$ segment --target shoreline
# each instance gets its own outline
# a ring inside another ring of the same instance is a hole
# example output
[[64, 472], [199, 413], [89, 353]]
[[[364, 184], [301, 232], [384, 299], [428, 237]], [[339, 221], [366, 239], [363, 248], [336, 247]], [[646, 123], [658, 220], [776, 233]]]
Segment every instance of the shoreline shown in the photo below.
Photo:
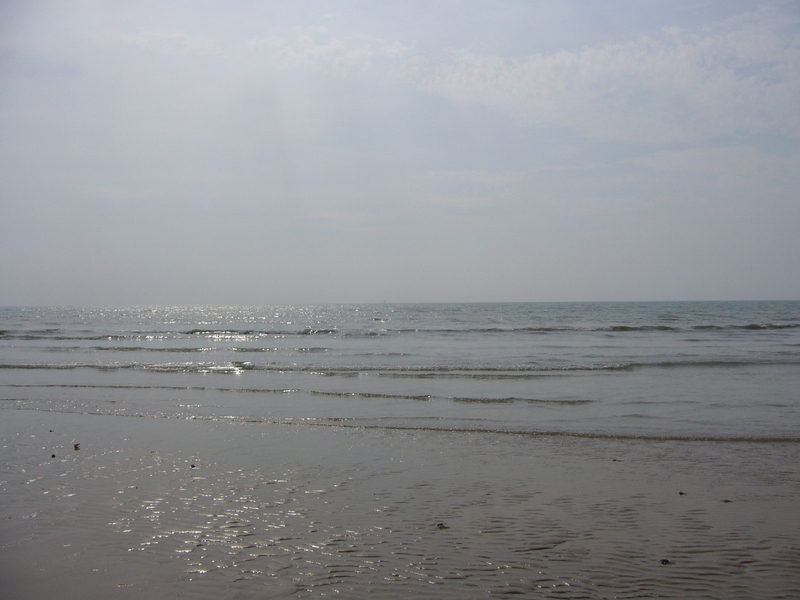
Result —
[[526, 595], [593, 598], [637, 594], [664, 597], [767, 598], [800, 597], [800, 523], [800, 447], [796, 443], [668, 440], [458, 432], [441, 429], [374, 428], [336, 424], [306, 427], [276, 423], [90, 415], [24, 410], [3, 410], [0, 425], [4, 469], [0, 481], [0, 585], [6, 596], [18, 598], [169, 598], [360, 597], [406, 598]]
[[671, 442], [781, 444], [800, 444], [800, 436], [719, 435], [713, 436], [654, 433], [614, 433], [559, 430], [545, 430], [509, 429], [474, 427], [442, 427], [418, 425], [396, 425], [346, 422], [358, 420], [350, 417], [338, 418], [271, 418], [260, 419], [244, 416], [193, 415], [190, 417], [172, 414], [121, 413], [51, 409], [47, 408], [19, 406], [14, 407], [6, 406], [0, 410], [14, 410], [105, 417], [124, 417], [128, 418], [203, 421], [220, 423], [274, 425], [294, 427], [314, 427], [338, 429], [398, 431], [399, 432], [428, 432], [499, 435], [530, 437], [555, 438], [561, 437], [594, 440], [658, 442]]

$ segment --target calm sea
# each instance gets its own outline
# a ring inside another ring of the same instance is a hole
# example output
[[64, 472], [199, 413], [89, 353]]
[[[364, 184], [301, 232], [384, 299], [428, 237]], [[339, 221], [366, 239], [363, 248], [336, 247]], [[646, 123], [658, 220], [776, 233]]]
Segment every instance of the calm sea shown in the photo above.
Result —
[[764, 302], [402, 304], [249, 307], [61, 308], [0, 308], [0, 397], [4, 408], [194, 419], [294, 422], [340, 426], [497, 431], [668, 439], [800, 439], [800, 302]]

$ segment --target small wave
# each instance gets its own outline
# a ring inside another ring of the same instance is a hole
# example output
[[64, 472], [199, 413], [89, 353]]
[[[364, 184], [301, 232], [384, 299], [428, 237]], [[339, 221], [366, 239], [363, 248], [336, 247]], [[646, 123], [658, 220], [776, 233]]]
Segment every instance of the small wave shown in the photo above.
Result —
[[[0, 370], [54, 370], [93, 369], [102, 371], [140, 369], [154, 372], [175, 373], [238, 373], [244, 371], [278, 372], [285, 373], [307, 373], [317, 375], [350, 377], [362, 373], [375, 373], [380, 377], [412, 378], [519, 379], [585, 373], [607, 373], [622, 372], [651, 368], [737, 368], [755, 366], [795, 366], [800, 364], [800, 360], [790, 356], [783, 360], [771, 360], [751, 361], [735, 360], [675, 361], [554, 365], [536, 364], [483, 365], [479, 364], [449, 365], [314, 365], [281, 364], [277, 363], [259, 364], [247, 361], [235, 361], [219, 363], [204, 362], [148, 363], [139, 362], [106, 364], [98, 363], [44, 363], [32, 364], [10, 363], [0, 364]], [[322, 349], [285, 349], [302, 353], [306, 351], [313, 353], [327, 351]], [[191, 349], [185, 351], [202, 352], [207, 349]], [[174, 350], [164, 349], [165, 352], [182, 352], [182, 349]]]
[[509, 429], [449, 427], [403, 425], [363, 424], [338, 422], [332, 423], [310, 422], [300, 422], [296, 424], [363, 429], [374, 429], [408, 431], [426, 431], [450, 433], [464, 433], [471, 434], [480, 433], [500, 435], [509, 435], [533, 437], [565, 437], [607, 440], [631, 440], [665, 442], [669, 441], [684, 442], [757, 443], [800, 443], [800, 437], [794, 436], [778, 436], [774, 437], [754, 436], [720, 436], [652, 434], [631, 434], [573, 431], [549, 430], [513, 430]]
[[287, 388], [251, 388], [200, 386], [183, 386], [100, 384], [10, 384], [4, 387], [17, 388], [122, 389], [139, 390], [159, 390], [202, 391], [226, 393], [305, 394], [314, 396], [361, 399], [390, 399], [420, 401], [429, 401], [434, 399], [451, 401], [460, 403], [505, 404], [520, 402], [569, 406], [589, 404], [593, 400], [565, 399], [542, 399], [519, 397], [505, 397], [501, 398], [483, 397], [454, 397], [436, 396], [429, 394], [412, 395], [408, 394], [394, 394], [374, 392], [349, 392], [293, 389]]
[[518, 399], [509, 397], [510, 398], [483, 398], [461, 397], [453, 397], [452, 400], [459, 403], [491, 404], [506, 404], [515, 402]]
[[379, 393], [359, 392], [344, 392], [322, 391], [312, 391], [303, 391], [309, 395], [332, 397], [343, 397], [371, 399], [399, 399], [404, 400], [427, 401], [433, 399], [435, 396], [427, 395], [416, 395], [394, 394]]
[[376, 329], [342, 329], [335, 327], [308, 327], [300, 329], [282, 328], [267, 329], [197, 328], [186, 330], [156, 331], [130, 331], [122, 333], [98, 334], [93, 332], [73, 333], [58, 329], [32, 330], [0, 330], [0, 338], [27, 341], [47, 340], [56, 341], [70, 341], [129, 340], [147, 338], [169, 339], [187, 336], [215, 339], [254, 339], [270, 337], [306, 336], [377, 337], [400, 335], [450, 336], [465, 335], [512, 335], [587, 334], [666, 333], [700, 331], [706, 332], [787, 330], [800, 328], [800, 322], [772, 323], [754, 323], [741, 324], [728, 323], [671, 325], [657, 324], [623, 324], [588, 326], [546, 326], [447, 328], [419, 327]]
[[158, 385], [111, 384], [8, 384], [4, 387], [17, 388], [63, 388], [96, 389], [155, 390], [190, 391], [197, 391], [248, 393], [279, 394], [296, 393], [300, 391], [296, 389], [278, 388], [240, 388], [205, 386], [180, 386]]
[[103, 352], [107, 351], [132, 352], [155, 352], [178, 353], [195, 353], [212, 351], [215, 348], [205, 347], [155, 347], [133, 346], [94, 346], [86, 349]]
[[0, 364], [0, 369], [6, 369], [11, 370], [15, 369], [26, 370], [68, 370], [88, 367], [92, 368], [96, 365], [89, 366], [87, 365], [67, 364]]
[[496, 327], [478, 327], [476, 328], [406, 328], [386, 329], [384, 332], [394, 334], [422, 334], [445, 335], [468, 334], [498, 334], [521, 333], [540, 333], [544, 334], [558, 332], [583, 331], [579, 328], [567, 327], [514, 327], [510, 328]]
[[547, 375], [540, 373], [515, 373], [511, 374], [507, 373], [432, 373], [428, 372], [410, 373], [383, 372], [378, 374], [379, 377], [389, 378], [436, 379], [465, 379], [482, 380], [531, 379], [544, 377]]
[[389, 335], [389, 332], [385, 331], [353, 331], [349, 332], [345, 332], [341, 333], [346, 337], [383, 337]]
[[591, 403], [593, 400], [561, 399], [541, 399], [518, 397], [490, 398], [462, 397], [454, 397], [450, 399], [455, 402], [464, 403], [495, 404], [506, 404], [519, 402], [523, 402], [537, 404], [566, 405], [582, 405]]
[[122, 335], [94, 335], [90, 336], [68, 335], [59, 335], [59, 336], [26, 333], [22, 334], [10, 334], [2, 336], [5, 339], [9, 339], [25, 341], [47, 340], [56, 341], [94, 341], [120, 339], [127, 339], [132, 336]]
[[65, 408], [18, 406], [0, 406], [0, 410], [17, 410], [110, 417], [133, 418], [170, 419], [241, 423], [340, 428], [346, 429], [422, 432], [430, 432], [446, 434], [480, 434], [527, 437], [580, 438], [596, 440], [658, 442], [742, 443], [751, 444], [800, 443], [800, 436], [746, 436], [646, 434], [634, 434], [576, 431], [521, 429], [507, 429], [476, 427], [456, 427], [425, 425], [401, 425], [366, 423], [359, 422], [355, 419], [331, 417], [318, 419], [300, 418], [274, 419], [230, 416], [207, 416], [201, 415], [124, 413], [72, 410]]
[[785, 329], [789, 329], [796, 328], [800, 327], [800, 323], [793, 323], [781, 324], [769, 323], [765, 324], [757, 323], [753, 323], [746, 325], [734, 326], [739, 329], [754, 330], [764, 330]]
[[534, 334], [611, 332], [616, 333], [639, 332], [675, 332], [697, 330], [735, 330], [788, 329], [800, 327], [800, 323], [754, 323], [745, 325], [733, 324], [674, 325], [652, 324], [630, 325], [623, 324], [598, 326], [565, 326], [561, 327], [551, 326], [530, 326], [505, 328], [501, 327], [453, 328], [399, 328], [382, 330], [387, 333], [396, 334], [412, 334], [416, 333], [437, 335], [472, 334], [503, 334], [526, 333]]
[[298, 335], [327, 335], [339, 333], [339, 330], [330, 328], [306, 328], [299, 330], [284, 329], [266, 330], [254, 330], [248, 329], [244, 330], [226, 329], [193, 329], [186, 331], [180, 332], [178, 334], [194, 336], [225, 337], [238, 336], [248, 337], [251, 336], [275, 336]]
[[800, 328], [800, 323], [754, 323], [743, 325], [734, 324], [674, 325], [652, 324], [630, 325], [623, 324], [602, 326], [543, 326], [539, 327], [533, 326], [504, 328], [500, 327], [466, 328], [462, 329], [452, 328], [421, 328], [387, 329], [385, 333], [396, 334], [419, 334], [442, 335], [473, 334], [499, 335], [506, 334], [534, 334], [538, 335], [555, 334], [627, 333], [667, 333], [688, 331], [761, 330], [774, 330]]
[[383, 376], [413, 377], [429, 375], [433, 377], [441, 375], [458, 377], [462, 376], [493, 377], [497, 374], [515, 373], [550, 373], [584, 371], [623, 371], [632, 369], [635, 365], [624, 363], [611, 363], [607, 364], [585, 364], [551, 365], [538, 364], [524, 365], [517, 364], [501, 365], [484, 365], [476, 364], [454, 365], [406, 365], [392, 366], [386, 365], [330, 366], [323, 367], [315, 366], [286, 368], [269, 365], [264, 368], [285, 371], [289, 370], [308, 371], [323, 371], [332, 373], [343, 372], [379, 372]]
[[235, 347], [230, 349], [231, 351], [241, 353], [256, 353], [277, 352], [281, 350], [275, 347], [269, 348], [268, 347], [250, 348]]
[[204, 335], [202, 336], [211, 335], [241, 335], [245, 336], [250, 335], [260, 335], [267, 332], [263, 332], [252, 330], [241, 330], [219, 329], [220, 330], [212, 329], [193, 329], [187, 331], [179, 332], [185, 335], [191, 335], [195, 336]]
[[676, 331], [678, 328], [663, 325], [653, 326], [632, 326], [620, 325], [618, 326], [611, 326], [607, 328], [600, 328], [599, 331], [626, 332], [641, 332], [664, 331]]
[[173, 386], [151, 385], [107, 384], [6, 384], [5, 387], [18, 388], [69, 388], [92, 389], [130, 389], [145, 390], [150, 389], [173, 390], [207, 390], [212, 389], [224, 391], [224, 388], [212, 388], [205, 386]]
[[648, 363], [639, 363], [634, 367], [645, 368], [736, 368], [758, 366], [793, 366], [800, 365], [800, 360], [790, 358], [786, 360], [763, 360], [759, 361], [731, 360], [667, 361]]

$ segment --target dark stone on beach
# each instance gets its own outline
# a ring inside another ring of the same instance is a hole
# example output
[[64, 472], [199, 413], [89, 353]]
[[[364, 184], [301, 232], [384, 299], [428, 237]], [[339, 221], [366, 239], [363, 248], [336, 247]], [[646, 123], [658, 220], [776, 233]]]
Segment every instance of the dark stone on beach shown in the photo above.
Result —
[[726, 499], [721, 502], [726, 503], [731, 503], [734, 501], [728, 500], [730, 499]]
[[191, 464], [191, 468], [196, 468], [196, 465], [195, 464]]
[[80, 444], [78, 443], [72, 444], [75, 451], [81, 450], [80, 449]]
[[443, 524], [445, 523], [438, 523], [437, 526], [437, 528], [441, 530], [448, 529], [449, 529], [449, 527], [445, 525]]
[[56, 458], [56, 456], [57, 455], [53, 454], [52, 453], [51, 458]]
[[681, 495], [686, 495], [686, 493], [681, 491], [680, 490], [679, 495], [683, 496]]
[[671, 563], [671, 561], [667, 559], [661, 559], [661, 564], [666, 565], [672, 564]]

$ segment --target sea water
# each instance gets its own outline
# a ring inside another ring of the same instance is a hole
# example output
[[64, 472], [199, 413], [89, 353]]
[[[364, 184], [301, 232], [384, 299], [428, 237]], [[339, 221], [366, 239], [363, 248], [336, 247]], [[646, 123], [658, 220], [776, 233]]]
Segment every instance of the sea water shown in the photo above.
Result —
[[4, 407], [98, 414], [243, 421], [288, 422], [357, 427], [466, 430], [539, 434], [653, 438], [798, 440], [800, 436], [800, 302], [619, 302], [605, 303], [394, 304], [244, 307], [0, 308], [0, 393]]

